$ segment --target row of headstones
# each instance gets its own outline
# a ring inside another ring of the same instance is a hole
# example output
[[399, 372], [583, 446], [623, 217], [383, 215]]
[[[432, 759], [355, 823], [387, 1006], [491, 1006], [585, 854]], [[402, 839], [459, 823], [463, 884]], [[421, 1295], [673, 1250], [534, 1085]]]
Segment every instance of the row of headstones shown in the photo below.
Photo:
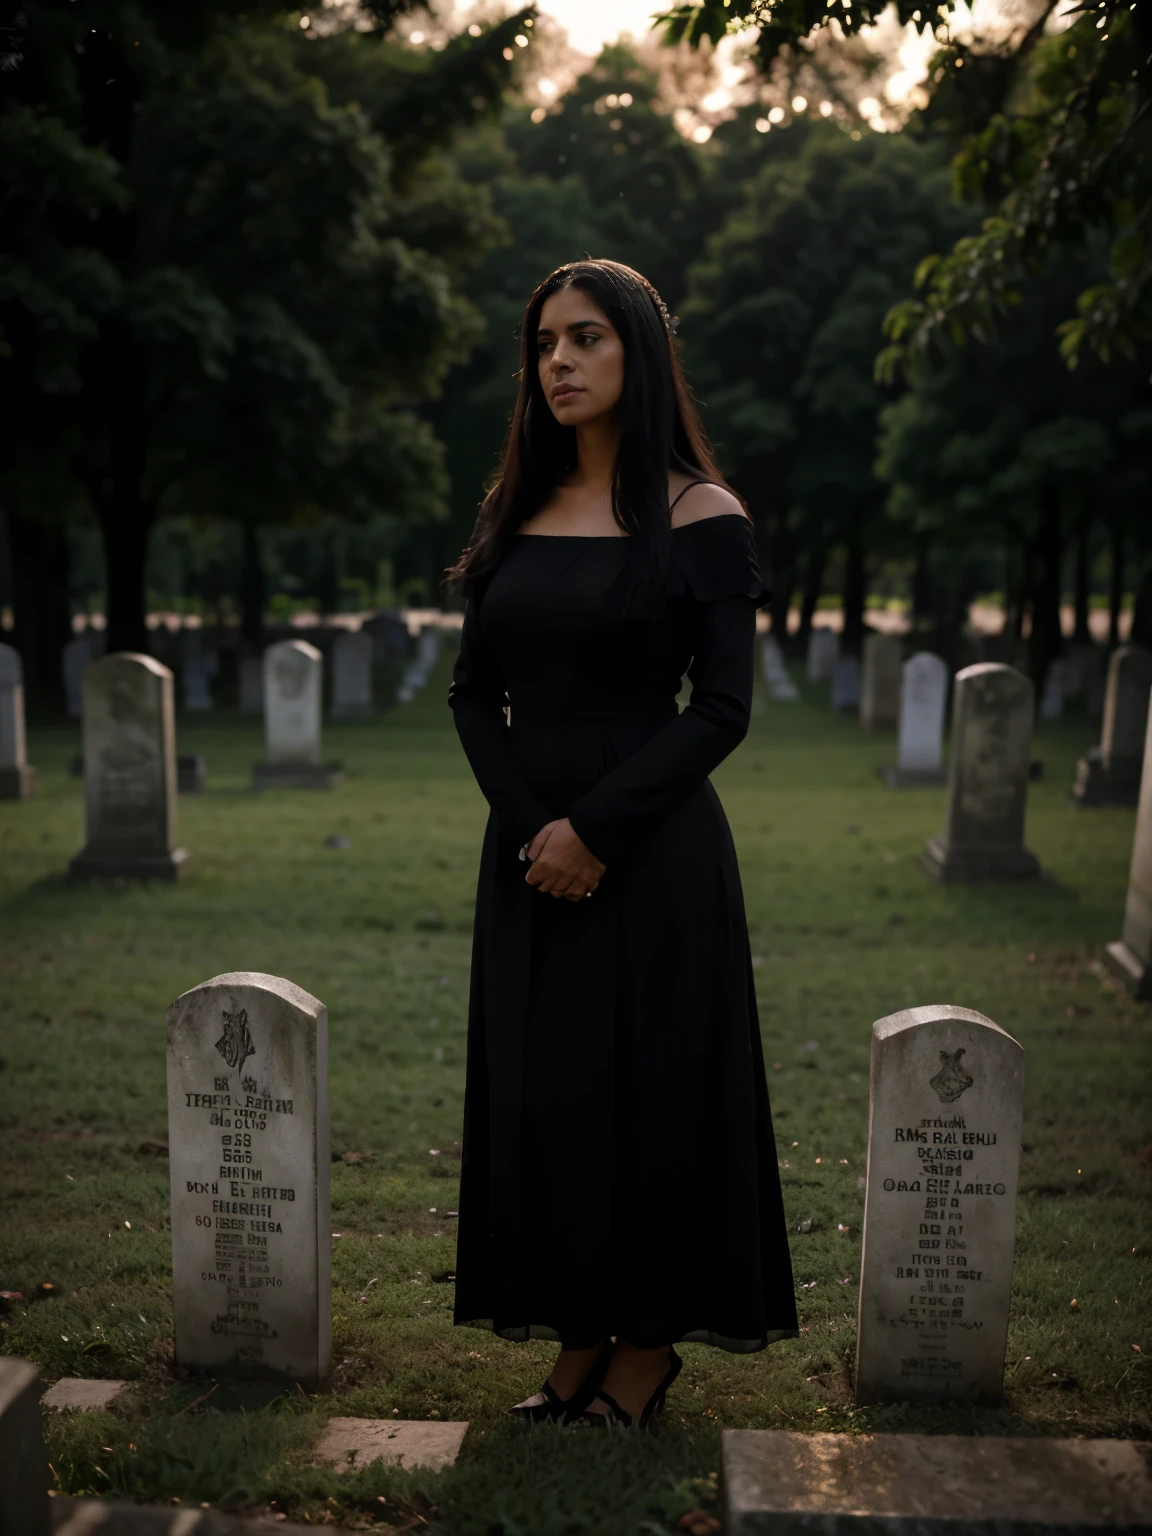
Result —
[[[97, 783], [88, 795], [90, 825], [95, 804], [98, 821], [120, 821], [120, 814], [100, 814], [109, 795], [121, 806], [133, 795], [140, 808], [154, 800], [139, 787], [143, 777], [165, 786], [164, 774], [144, 772], [141, 741], [162, 742], [173, 732], [165, 722], [173, 711], [172, 673], [153, 657], [131, 656], [132, 666], [152, 662], [151, 678], [167, 677], [167, 688], [149, 683], [139, 669], [133, 684], [122, 666], [101, 672], [103, 663], [128, 660], [127, 653], [106, 658], [90, 630], [70, 644], [83, 648], [84, 665], [78, 714], [84, 721], [85, 748], [75, 770], [86, 774], [90, 760]], [[323, 658], [320, 651], [306, 641], [287, 640], [268, 647], [262, 657], [241, 660], [241, 707], [264, 710], [267, 758], [253, 770], [255, 786], [330, 787], [340, 779], [339, 765], [323, 763], [321, 734]], [[27, 761], [21, 659], [16, 649], [0, 643], [0, 799], [20, 799], [34, 793], [38, 777]], [[347, 632], [333, 646], [333, 716], [371, 715], [373, 635]], [[427, 683], [440, 653], [440, 630], [430, 625], [420, 633], [416, 656], [405, 669], [396, 697], [408, 703]], [[180, 759], [176, 786], [188, 790], [203, 788], [205, 769], [202, 757]], [[120, 702], [114, 711], [105, 706], [113, 694]], [[157, 826], [169, 819], [159, 813], [152, 819]], [[105, 767], [97, 768], [94, 753], [103, 756]]]
[[[810, 631], [805, 670], [809, 683], [831, 682], [833, 707], [840, 711], [868, 713], [868, 647], [885, 648], [901, 645], [897, 637], [873, 633], [865, 639], [863, 663], [852, 655], [840, 655], [840, 634], [822, 626]], [[1041, 719], [1060, 718], [1066, 700], [1085, 697], [1089, 714], [1099, 717], [1105, 704], [1106, 651], [1096, 644], [1069, 643], [1066, 657], [1058, 657], [1049, 668], [1040, 705]], [[989, 661], [1021, 666], [1020, 645], [1007, 636], [982, 636], [973, 638], [968, 645], [971, 665]], [[882, 677], [886, 664], [882, 655], [877, 655], [876, 670]], [[890, 676], [895, 669], [889, 659], [887, 667]], [[883, 712], [883, 696], [876, 701]], [[884, 728], [878, 724], [869, 728]]]
[[[84, 849], [71, 861], [70, 873], [77, 877], [175, 880], [188, 854], [176, 841], [177, 769], [172, 672], [150, 656], [116, 652], [90, 664], [84, 675], [83, 744], [87, 839]], [[291, 640], [268, 647], [263, 660], [266, 758], [252, 768], [254, 787], [331, 787], [341, 780], [340, 764], [323, 762], [321, 699], [323, 657], [307, 642]]]
[[[405, 658], [408, 632], [406, 622], [400, 615], [382, 615], [366, 622], [359, 631], [340, 630], [331, 643], [330, 712], [333, 718], [366, 717], [374, 713], [373, 666], [378, 660]], [[188, 630], [180, 635], [180, 666], [185, 711], [202, 712], [213, 709], [212, 684], [219, 671], [219, 652], [206, 642], [201, 630]], [[62, 664], [68, 713], [78, 719], [82, 713], [84, 673], [89, 665], [105, 653], [104, 633], [90, 628], [75, 637], [64, 649]], [[421, 630], [413, 659], [408, 660], [397, 689], [398, 702], [408, 702], [425, 686], [440, 652], [440, 630], [430, 624]], [[242, 712], [259, 713], [263, 708], [265, 667], [262, 656], [241, 656], [239, 663], [239, 699]]]
[[[894, 789], [942, 783], [944, 722], [949, 679], [947, 663], [929, 652], [920, 652], [903, 661], [901, 641], [895, 636], [872, 634], [865, 640], [862, 669], [854, 657], [838, 658], [832, 681], [832, 706], [858, 708], [861, 728], [872, 731], [897, 730], [897, 765], [883, 771], [886, 782]], [[1115, 651], [1108, 662], [1101, 741], [1079, 763], [1072, 794], [1079, 805], [1135, 804], [1139, 793], [1152, 680], [1152, 653], [1131, 644]], [[769, 634], [762, 643], [762, 669], [774, 700], [791, 701], [799, 696], [776, 642]], [[819, 676], [839, 636], [822, 628], [812, 633], [820, 655]], [[1000, 663], [983, 663], [957, 673], [957, 682], [984, 667]], [[1049, 687], [1054, 673], [1066, 666], [1061, 660], [1049, 670]]]
[[[166, 1017], [175, 1354], [180, 1366], [221, 1374], [255, 1372], [316, 1384], [328, 1375], [331, 1356], [331, 1281], [327, 1021], [324, 1004], [284, 979], [255, 973], [219, 975], [176, 999]], [[1024, 1051], [1014, 1039], [981, 1014], [962, 1008], [936, 1005], [897, 1013], [873, 1025], [870, 1116], [859, 1308], [857, 1400], [965, 1401], [994, 1399], [1000, 1393], [1008, 1322], [1024, 1080]]]

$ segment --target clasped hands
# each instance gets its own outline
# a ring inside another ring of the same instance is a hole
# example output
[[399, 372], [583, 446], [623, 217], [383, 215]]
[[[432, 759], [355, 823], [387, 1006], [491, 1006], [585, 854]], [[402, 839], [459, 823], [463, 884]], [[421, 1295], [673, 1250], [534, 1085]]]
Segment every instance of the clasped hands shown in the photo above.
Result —
[[583, 899], [597, 888], [606, 866], [590, 852], [576, 833], [566, 817], [546, 823], [520, 852], [532, 862], [525, 880], [546, 893], [573, 901]]

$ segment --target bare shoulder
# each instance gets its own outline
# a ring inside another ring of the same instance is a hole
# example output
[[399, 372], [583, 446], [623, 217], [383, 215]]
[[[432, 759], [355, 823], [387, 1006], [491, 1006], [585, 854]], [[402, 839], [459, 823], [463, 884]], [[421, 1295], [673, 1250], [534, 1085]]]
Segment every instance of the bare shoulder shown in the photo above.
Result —
[[[671, 524], [673, 528], [715, 517], [735, 514], [747, 518], [747, 514], [739, 501], [732, 493], [718, 485], [710, 483], [701, 483], [692, 486], [682, 494], [673, 511]], [[673, 497], [677, 491], [673, 488]]]

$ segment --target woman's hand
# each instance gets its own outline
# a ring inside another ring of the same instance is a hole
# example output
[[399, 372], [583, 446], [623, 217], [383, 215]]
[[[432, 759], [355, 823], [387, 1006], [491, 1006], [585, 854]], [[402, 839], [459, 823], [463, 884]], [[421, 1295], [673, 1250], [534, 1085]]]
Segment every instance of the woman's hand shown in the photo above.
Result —
[[566, 817], [546, 824], [526, 846], [527, 857], [532, 861], [526, 877], [528, 883], [538, 886], [542, 892], [572, 900], [580, 900], [597, 887], [606, 867], [586, 848]]

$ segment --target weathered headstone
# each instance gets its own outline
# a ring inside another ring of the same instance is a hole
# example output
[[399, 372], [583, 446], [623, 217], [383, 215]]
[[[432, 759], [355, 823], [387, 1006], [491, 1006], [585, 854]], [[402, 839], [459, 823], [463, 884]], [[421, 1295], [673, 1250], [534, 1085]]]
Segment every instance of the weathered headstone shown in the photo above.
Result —
[[840, 656], [836, 661], [832, 675], [831, 696], [831, 705], [834, 711], [844, 713], [854, 713], [858, 710], [860, 702], [860, 662], [854, 655]]
[[186, 630], [182, 638], [184, 708], [191, 712], [209, 711], [212, 707], [211, 680], [215, 672], [214, 658], [205, 645], [203, 634], [198, 630]]
[[81, 718], [83, 706], [83, 679], [87, 667], [105, 653], [105, 636], [103, 632], [87, 627], [64, 646], [62, 654], [62, 665], [65, 688], [67, 714], [73, 718]]
[[380, 1459], [384, 1464], [440, 1470], [454, 1464], [469, 1426], [467, 1421], [427, 1421], [334, 1417], [328, 1421], [314, 1449], [315, 1461], [332, 1466], [338, 1471], [357, 1471]]
[[921, 861], [930, 876], [948, 882], [1032, 878], [1041, 874], [1037, 859], [1023, 844], [1031, 755], [1033, 691], [1029, 678], [1002, 663], [981, 663], [957, 673], [954, 688], [951, 755], [945, 832], [928, 840]]
[[334, 717], [367, 717], [373, 713], [373, 641], [371, 635], [361, 632], [342, 631], [336, 638], [332, 648], [332, 695], [331, 712]]
[[110, 1407], [129, 1384], [122, 1379], [61, 1378], [42, 1395], [41, 1403], [53, 1412], [72, 1410], [82, 1412], [94, 1412]]
[[1152, 999], [1152, 707], [1150, 709], [1146, 730], [1146, 746], [1122, 936], [1119, 940], [1107, 946], [1106, 956], [1109, 967], [1135, 997], [1144, 1000]]
[[373, 658], [375, 662], [381, 662], [404, 660], [408, 657], [411, 639], [406, 619], [400, 611], [385, 610], [364, 622], [361, 632], [370, 634], [373, 641]]
[[0, 644], [0, 799], [21, 799], [34, 794], [37, 782], [36, 770], [27, 764], [26, 749], [22, 665], [19, 653], [8, 645]]
[[943, 728], [948, 685], [948, 667], [941, 658], [928, 652], [919, 652], [903, 663], [898, 734], [897, 765], [884, 769], [883, 776], [891, 789], [934, 786], [944, 783], [943, 758]]
[[408, 703], [427, 683], [438, 658], [440, 649], [440, 631], [436, 625], [426, 625], [421, 631], [417, 641], [417, 656], [404, 671], [397, 692], [398, 702]]
[[327, 1026], [325, 1005], [287, 980], [258, 972], [220, 975], [181, 995], [166, 1012], [175, 1354], [180, 1367], [317, 1384], [328, 1376], [331, 1358], [331, 1241]]
[[1067, 662], [1062, 658], [1056, 658], [1049, 665], [1041, 698], [1040, 715], [1042, 719], [1059, 719], [1063, 713], [1067, 679]]
[[176, 771], [172, 673], [151, 657], [133, 653], [115, 653], [91, 664], [84, 676], [83, 747], [88, 844], [70, 863], [70, 874], [79, 877], [117, 877], [174, 881], [188, 854], [176, 844]]
[[761, 649], [762, 672], [773, 700], [780, 702], [791, 702], [799, 699], [799, 692], [787, 668], [779, 643], [773, 635], [769, 634], [763, 638]]
[[868, 1157], [859, 1300], [856, 1403], [894, 1402], [996, 1401], [1002, 1389], [1015, 1237], [1015, 1209], [1023, 1107], [1024, 1051], [1011, 1036], [976, 1011], [945, 1005], [908, 1009], [875, 1022], [872, 1036]]
[[177, 786], [179, 794], [200, 793], [206, 788], [206, 760], [203, 754], [189, 754], [177, 756]]
[[245, 713], [262, 713], [264, 706], [264, 656], [251, 656], [241, 655], [239, 663], [239, 703], [241, 711]]
[[839, 655], [840, 641], [838, 633], [825, 627], [813, 627], [809, 635], [807, 655], [807, 678], [810, 683], [817, 683], [831, 681]]
[[1101, 742], [1080, 761], [1072, 794], [1079, 805], [1086, 807], [1113, 804], [1135, 804], [1138, 798], [1145, 752], [1145, 736], [1152, 682], [1152, 653], [1139, 646], [1124, 646], [1113, 654], [1108, 668]]
[[0, 1532], [5, 1536], [49, 1536], [50, 1527], [48, 1491], [51, 1479], [43, 1437], [40, 1403], [41, 1387], [36, 1366], [17, 1358], [0, 1355]]
[[864, 730], [883, 731], [895, 729], [899, 721], [901, 684], [902, 646], [898, 637], [874, 632], [866, 636], [864, 643], [860, 703], [860, 725]]
[[265, 652], [264, 701], [266, 760], [254, 766], [253, 781], [256, 788], [278, 787], [330, 788], [342, 779], [338, 764], [322, 762], [321, 726], [322, 656], [317, 648], [301, 640], [289, 640], [270, 645]]
[[1142, 1443], [1122, 1440], [1031, 1436], [809, 1433], [762, 1430], [722, 1431], [722, 1477], [726, 1536], [924, 1536], [930, 1532], [942, 1536], [1083, 1536], [1087, 1531], [1142, 1536], [1152, 1528], [1152, 1466]]

